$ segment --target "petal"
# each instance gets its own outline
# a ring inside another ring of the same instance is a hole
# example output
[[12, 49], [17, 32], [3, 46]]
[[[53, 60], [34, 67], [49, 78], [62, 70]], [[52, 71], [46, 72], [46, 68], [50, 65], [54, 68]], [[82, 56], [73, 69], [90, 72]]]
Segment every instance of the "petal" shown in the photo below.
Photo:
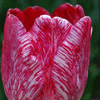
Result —
[[35, 97], [43, 87], [43, 85], [45, 82], [45, 75], [43, 71], [43, 67], [39, 65], [38, 59], [37, 61], [36, 58], [33, 53], [34, 49], [33, 44], [32, 46], [30, 35], [29, 36], [27, 32], [26, 34], [26, 31], [23, 25], [16, 16], [15, 16], [11, 14], [7, 17], [5, 24], [4, 31], [3, 54], [2, 52], [2, 64], [1, 68], [2, 74], [2, 79], [3, 81], [6, 94], [9, 100], [15, 99], [19, 100], [21, 99], [26, 100], [24, 98], [29, 98], [30, 95], [33, 95], [35, 99]]
[[[15, 37], [19, 36], [25, 33], [26, 31], [23, 25], [16, 16], [15, 16], [11, 14], [6, 18], [4, 29], [4, 36], [3, 45], [2, 52], [2, 56], [1, 61], [2, 59], [1, 70], [2, 78], [4, 86], [5, 92], [8, 98], [9, 98], [9, 93], [11, 93], [11, 89], [10, 85], [11, 86], [9, 82], [11, 81], [8, 82], [9, 79], [12, 75], [13, 67], [12, 69], [13, 65], [13, 62], [10, 60], [13, 60], [14, 56], [13, 55], [13, 50], [10, 49], [17, 49], [18, 42], [15, 40]], [[15, 41], [16, 43], [13, 42]]]
[[[63, 84], [67, 84], [65, 83], [61, 83], [58, 77], [58, 74], [61, 78], [63, 76], [60, 73], [56, 74], [52, 72], [54, 72], [56, 68], [55, 65], [55, 61], [53, 61], [55, 57], [56, 53], [58, 50], [59, 46], [63, 45], [62, 44], [62, 43], [67, 36], [69, 32], [72, 25], [66, 20], [64, 19], [62, 19], [58, 17], [51, 18], [51, 17], [47, 15], [43, 15], [41, 16], [35, 20], [34, 24], [31, 30], [30, 31], [30, 32], [34, 39], [37, 47], [35, 47], [39, 50], [38, 51], [37, 57], [39, 57], [41, 62], [45, 69], [46, 77], [47, 77], [46, 84], [45, 88], [41, 92], [38, 96], [37, 94], [37, 98], [36, 100], [38, 100], [40, 97], [41, 99], [42, 100], [54, 100], [59, 99], [57, 100], [63, 99], [67, 100], [67, 93], [63, 91], [67, 91], [67, 87]], [[60, 67], [61, 72], [63, 70], [62, 66], [64, 66], [60, 64], [59, 69]], [[59, 87], [61, 86], [61, 87], [66, 89], [62, 90]], [[67, 73], [66, 76], [67, 78]]]
[[74, 25], [79, 19], [85, 16], [83, 8], [79, 5], [77, 5], [74, 7], [68, 3], [66, 3], [60, 6], [56, 9], [55, 10], [52, 15], [52, 17], [57, 16], [67, 19], [68, 21]]
[[[90, 55], [90, 48], [91, 30], [91, 21], [89, 17], [84, 17], [78, 21], [71, 29], [65, 40], [63, 42], [61, 46], [59, 46], [57, 53], [57, 54], [54, 59], [55, 66], [53, 67], [52, 67], [54, 75], [54, 79], [59, 79], [59, 82], [58, 80], [54, 82], [56, 82], [62, 84], [67, 88], [66, 91], [67, 95], [68, 93], [69, 100], [76, 99], [74, 100], [80, 99], [84, 91], [87, 79], [89, 63]], [[59, 89], [63, 91], [64, 88], [61, 88], [59, 85]], [[63, 83], [60, 83], [61, 82]]]
[[40, 16], [41, 15], [45, 15], [43, 14], [48, 15], [50, 15], [48, 11], [40, 7], [36, 6], [32, 7], [29, 7], [27, 8], [23, 11], [25, 16], [26, 16], [32, 25], [33, 25], [34, 22], [36, 18]]

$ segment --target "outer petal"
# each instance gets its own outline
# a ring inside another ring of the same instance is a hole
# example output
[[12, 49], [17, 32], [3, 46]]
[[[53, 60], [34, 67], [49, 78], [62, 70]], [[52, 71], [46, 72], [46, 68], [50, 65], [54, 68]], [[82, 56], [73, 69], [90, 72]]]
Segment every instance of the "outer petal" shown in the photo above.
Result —
[[[13, 69], [14, 71], [13, 67], [14, 59], [13, 59], [15, 55], [16, 54], [15, 49], [17, 49], [18, 45], [18, 41], [15, 40], [15, 37], [19, 36], [25, 33], [26, 31], [24, 27], [20, 21], [19, 22], [18, 18], [11, 14], [6, 18], [6, 20], [4, 30], [4, 35], [3, 46], [2, 51], [1, 66], [1, 70], [2, 80], [4, 85], [4, 89], [6, 94], [9, 100], [10, 99], [12, 98], [12, 87], [15, 77], [14, 79], [13, 72], [14, 72]], [[12, 84], [11, 82], [12, 79]]]
[[[85, 17], [81, 19], [77, 22], [75, 26], [72, 26], [71, 31], [69, 26], [71, 25], [67, 20], [59, 18], [60, 17], [55, 17], [52, 19], [48, 16], [42, 16], [38, 19], [37, 19], [33, 26], [31, 30], [31, 33], [36, 43], [38, 50], [39, 59], [42, 61], [42, 65], [43, 65], [46, 71], [46, 84], [44, 89], [36, 100], [40, 99], [40, 98], [44, 100], [48, 99], [49, 100], [60, 100], [60, 99], [64, 100], [68, 99], [69, 100], [76, 99], [74, 100], [80, 99], [82, 95], [86, 84], [88, 71], [89, 62], [90, 52], [90, 48], [91, 28], [91, 21], [89, 17]], [[69, 32], [70, 30], [70, 34]]]
[[91, 21], [89, 17], [85, 17], [81, 19], [76, 23], [76, 25], [71, 28], [70, 32], [67, 36], [66, 38], [58, 48], [56, 56], [54, 58], [54, 66], [52, 68], [52, 77], [54, 81], [55, 84], [53, 85], [57, 88], [54, 90], [59, 91], [59, 94], [66, 100], [67, 97], [68, 99], [69, 100], [75, 99], [73, 100], [79, 100], [81, 97], [85, 88], [86, 83], [87, 79], [89, 63], [90, 55], [90, 47], [91, 29]]
[[[72, 25], [71, 25], [67, 20], [56, 17], [57, 18], [51, 18], [50, 16], [44, 15], [42, 16], [41, 16], [35, 21], [33, 26], [31, 30], [30, 29], [30, 34], [31, 34], [34, 41], [34, 45], [35, 49], [34, 47], [35, 52], [37, 52], [36, 58], [37, 56], [38, 61], [40, 61], [42, 66], [44, 67], [45, 71], [46, 79], [46, 83], [44, 88], [38, 96], [37, 94], [36, 100], [60, 100], [62, 98], [63, 94], [58, 92], [62, 92], [61, 91], [56, 89], [55, 82], [52, 75], [54, 74], [51, 72], [55, 70], [51, 67], [55, 66], [53, 64], [53, 60], [59, 46], [65, 38], [69, 32]], [[32, 95], [31, 100], [33, 97]]]
[[74, 24], [81, 18], [85, 16], [83, 8], [79, 5], [77, 5], [74, 7], [68, 3], [66, 3], [60, 6], [56, 9], [55, 10], [52, 15], [52, 17], [57, 16], [61, 17], [66, 19], [73, 24]]
[[43, 66], [40, 66], [36, 59], [34, 58], [36, 58], [33, 53], [34, 48], [31, 42], [30, 34], [29, 36], [25, 29], [21, 22], [20, 22], [16, 16], [10, 14], [7, 18], [5, 23], [4, 32], [4, 36], [2, 58], [2, 67], [1, 65], [2, 78], [4, 86], [5, 92], [9, 100], [14, 100], [12, 99], [19, 100], [26, 100], [23, 98], [27, 98], [26, 99], [31, 97], [31, 95], [35, 97], [40, 91], [42, 87], [43, 89], [43, 85], [45, 82], [45, 76], [43, 70]]

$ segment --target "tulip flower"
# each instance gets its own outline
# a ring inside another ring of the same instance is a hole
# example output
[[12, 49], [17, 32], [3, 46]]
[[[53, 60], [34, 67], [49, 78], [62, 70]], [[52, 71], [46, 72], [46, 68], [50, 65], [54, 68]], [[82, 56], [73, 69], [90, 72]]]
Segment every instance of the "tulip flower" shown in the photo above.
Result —
[[86, 84], [88, 75], [88, 71], [90, 56], [90, 43], [92, 31], [91, 23], [91, 19], [87, 16], [85, 16], [83, 8], [79, 5], [76, 5], [75, 7], [68, 3], [66, 3], [56, 8], [52, 15], [49, 14], [49, 12], [42, 8], [37, 6], [33, 7], [29, 7], [22, 11], [21, 10], [17, 8], [8, 10], [4, 28], [4, 35], [2, 51], [1, 66], [1, 73], [4, 89], [6, 95], [9, 100], [80, 100], [84, 91]]

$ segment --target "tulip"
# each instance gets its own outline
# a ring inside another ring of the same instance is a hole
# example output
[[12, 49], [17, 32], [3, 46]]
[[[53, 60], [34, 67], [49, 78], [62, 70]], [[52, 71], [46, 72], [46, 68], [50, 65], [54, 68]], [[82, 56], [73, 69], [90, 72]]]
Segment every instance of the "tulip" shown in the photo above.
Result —
[[88, 71], [90, 56], [90, 42], [92, 31], [91, 23], [91, 19], [87, 16], [85, 16], [83, 8], [79, 5], [73, 6], [68, 3], [66, 3], [56, 8], [52, 15], [49, 14], [49, 12], [42, 8], [37, 6], [33, 7], [29, 7], [22, 11], [21, 10], [17, 8], [8, 10], [4, 28], [4, 35], [2, 51], [1, 66], [1, 73], [4, 89], [6, 95], [9, 100], [80, 100], [84, 91], [86, 84], [88, 75]]

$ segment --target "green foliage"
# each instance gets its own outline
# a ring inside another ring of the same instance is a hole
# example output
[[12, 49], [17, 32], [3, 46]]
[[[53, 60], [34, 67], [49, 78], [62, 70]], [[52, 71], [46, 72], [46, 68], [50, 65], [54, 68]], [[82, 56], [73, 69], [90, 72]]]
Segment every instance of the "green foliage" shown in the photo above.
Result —
[[[23, 10], [29, 6], [33, 6], [37, 5], [42, 7], [49, 11], [52, 15], [52, 13], [56, 7], [57, 8], [60, 5], [66, 2], [70, 3], [75, 6], [76, 4], [80, 4], [84, 8], [85, 14], [86, 16], [90, 16], [92, 20], [93, 32], [91, 40], [91, 57], [89, 69], [88, 79], [85, 91], [81, 100], [99, 100], [100, 98], [100, 81], [99, 83], [100, 77], [100, 46], [100, 12], [100, 0], [0, 0], [0, 60], [1, 58], [2, 46], [3, 36], [3, 32], [4, 24], [6, 17], [6, 13], [9, 8], [18, 8], [22, 10]], [[0, 100], [7, 100], [7, 99], [4, 92], [3, 87], [2, 81], [0, 75]]]

